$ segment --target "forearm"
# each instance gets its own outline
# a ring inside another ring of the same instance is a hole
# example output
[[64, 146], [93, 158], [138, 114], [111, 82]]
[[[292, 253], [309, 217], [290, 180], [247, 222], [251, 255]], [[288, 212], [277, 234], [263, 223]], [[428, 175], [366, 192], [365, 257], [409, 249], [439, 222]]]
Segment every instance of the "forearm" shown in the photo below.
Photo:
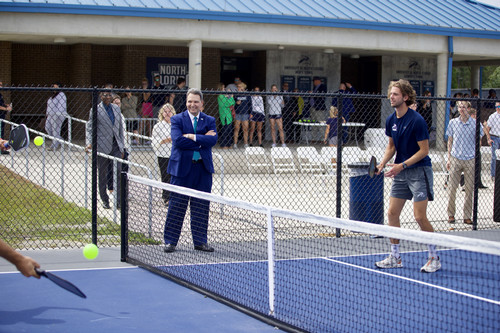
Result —
[[11, 263], [15, 265], [17, 265], [23, 258], [23, 256], [10, 247], [7, 243], [0, 239], [0, 256], [4, 258]]
[[453, 142], [453, 138], [450, 136], [449, 136], [447, 145], [448, 161], [449, 161], [451, 157], [451, 153]]
[[396, 151], [395, 146], [391, 146], [393, 147], [387, 147], [385, 151], [384, 155], [380, 164], [384, 166], [391, 160], [394, 155]]
[[488, 141], [491, 140], [490, 131], [490, 130], [489, 126], [485, 126], [484, 129], [484, 131]]
[[429, 153], [429, 149], [424, 147], [420, 147], [419, 152], [418, 150], [415, 154], [405, 161], [403, 161], [408, 167], [417, 163], [427, 156]]

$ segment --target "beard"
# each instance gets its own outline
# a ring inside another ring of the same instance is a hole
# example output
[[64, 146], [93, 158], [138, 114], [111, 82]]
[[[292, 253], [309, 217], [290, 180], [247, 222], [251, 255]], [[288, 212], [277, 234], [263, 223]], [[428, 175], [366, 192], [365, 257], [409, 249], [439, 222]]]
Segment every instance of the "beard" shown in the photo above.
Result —
[[401, 105], [405, 104], [405, 101], [397, 101], [393, 103], [391, 101], [391, 107], [395, 108], [399, 108]]

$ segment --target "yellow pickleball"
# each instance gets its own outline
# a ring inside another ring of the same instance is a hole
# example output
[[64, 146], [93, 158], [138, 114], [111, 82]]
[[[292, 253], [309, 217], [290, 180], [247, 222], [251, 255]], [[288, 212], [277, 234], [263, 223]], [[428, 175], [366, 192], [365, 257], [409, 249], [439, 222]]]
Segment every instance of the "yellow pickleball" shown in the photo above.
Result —
[[34, 138], [34, 143], [36, 146], [40, 146], [42, 145], [44, 141], [42, 137], [40, 136], [38, 136]]
[[98, 247], [94, 244], [87, 244], [83, 249], [83, 254], [86, 259], [91, 260], [95, 259], [98, 255], [99, 251]]

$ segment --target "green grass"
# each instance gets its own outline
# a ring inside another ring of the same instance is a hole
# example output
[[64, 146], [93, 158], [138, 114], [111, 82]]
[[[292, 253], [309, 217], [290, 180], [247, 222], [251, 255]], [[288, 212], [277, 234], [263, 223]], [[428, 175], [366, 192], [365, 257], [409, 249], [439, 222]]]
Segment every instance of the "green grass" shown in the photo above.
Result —
[[[0, 182], [1, 186], [0, 197], [0, 236], [15, 248], [53, 248], [78, 247], [91, 241], [91, 211], [64, 200], [53, 193], [0, 166]], [[108, 245], [119, 244], [120, 227], [106, 219], [98, 218], [98, 234], [106, 237], [105, 241]]]
[[[14, 173], [7, 168], [0, 166], [0, 237], [16, 249], [68, 248], [79, 247], [91, 242], [91, 223], [92, 219], [91, 210], [80, 207], [75, 204], [64, 200], [55, 194]], [[105, 218], [98, 217], [97, 221], [98, 229], [98, 246], [118, 246], [120, 242], [120, 226]], [[152, 243], [145, 236], [138, 234], [130, 234], [130, 240], [139, 243]]]

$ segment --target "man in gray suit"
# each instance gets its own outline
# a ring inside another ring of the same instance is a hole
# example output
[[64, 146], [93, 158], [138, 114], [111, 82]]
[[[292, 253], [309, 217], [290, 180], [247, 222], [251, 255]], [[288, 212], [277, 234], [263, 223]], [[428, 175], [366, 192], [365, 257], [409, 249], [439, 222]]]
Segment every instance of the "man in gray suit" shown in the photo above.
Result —
[[[124, 158], [124, 131], [122, 117], [120, 109], [116, 104], [111, 103], [112, 99], [112, 92], [104, 92], [100, 94], [102, 102], [98, 104], [97, 115], [97, 151], [101, 153], [120, 158]], [[97, 159], [99, 186], [99, 191], [103, 206], [106, 210], [110, 208], [109, 199], [106, 189], [109, 165], [113, 165], [113, 161], [104, 157], [98, 156]], [[92, 147], [92, 125], [93, 119], [91, 110], [88, 122], [86, 128], [86, 141], [87, 145], [85, 151], [90, 151]], [[120, 176], [122, 168], [122, 164], [117, 162], [117, 202], [119, 207], [120, 201]]]

